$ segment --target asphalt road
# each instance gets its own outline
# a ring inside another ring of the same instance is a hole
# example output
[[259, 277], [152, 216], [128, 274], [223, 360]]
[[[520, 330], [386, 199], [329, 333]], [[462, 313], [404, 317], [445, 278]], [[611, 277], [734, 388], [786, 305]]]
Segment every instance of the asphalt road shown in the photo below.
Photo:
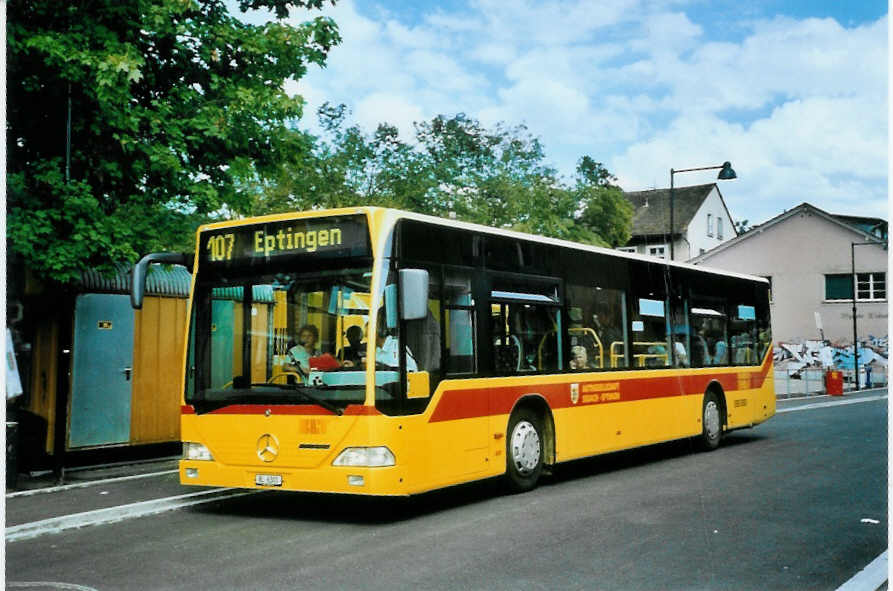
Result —
[[[503, 495], [495, 482], [484, 482], [399, 501], [335, 496], [265, 492], [140, 518], [51, 534], [6, 544], [6, 584], [13, 589], [21, 582], [52, 582], [98, 589], [551, 589], [836, 589], [887, 548], [887, 399], [782, 413], [755, 429], [732, 433], [716, 452], [696, 453], [687, 440], [562, 465], [537, 490], [521, 495]], [[141, 487], [152, 497], [176, 483], [150, 485], [146, 479], [125, 484], [120, 498], [134, 499]], [[33, 516], [53, 513], [33, 509], [34, 502], [63, 507], [74, 490], [31, 501]], [[22, 522], [24, 508], [9, 501], [7, 520]], [[801, 406], [807, 402], [779, 402], [779, 410]]]

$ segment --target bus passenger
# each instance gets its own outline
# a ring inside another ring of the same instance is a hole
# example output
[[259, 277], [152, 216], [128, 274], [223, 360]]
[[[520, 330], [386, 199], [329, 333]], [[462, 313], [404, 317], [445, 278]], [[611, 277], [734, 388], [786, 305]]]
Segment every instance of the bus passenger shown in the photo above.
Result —
[[610, 347], [611, 343], [618, 342], [623, 342], [623, 335], [621, 329], [619, 328], [620, 324], [610, 310], [605, 310], [602, 314], [604, 323], [597, 313], [592, 314], [592, 319], [593, 327], [605, 347]]
[[[395, 369], [399, 367], [399, 344], [397, 338], [388, 334], [381, 335], [381, 331], [376, 340], [376, 364], [380, 364]], [[412, 372], [418, 371], [416, 362], [412, 355], [411, 351], [406, 347], [406, 370]]]
[[364, 336], [362, 328], [358, 325], [352, 325], [345, 331], [345, 336], [349, 344], [342, 349], [342, 359], [345, 367], [352, 367], [361, 365], [365, 356], [365, 347], [361, 342]]
[[303, 375], [308, 375], [310, 370], [309, 359], [320, 355], [320, 351], [317, 347], [317, 343], [319, 338], [319, 329], [310, 323], [301, 327], [298, 332], [298, 344], [289, 349], [287, 354], [292, 363], [299, 373]]
[[576, 345], [571, 348], [571, 360], [569, 364], [570, 369], [587, 369], [588, 365], [587, 352], [585, 347], [581, 345]]
[[676, 333], [674, 344], [674, 358], [676, 367], [689, 367], [689, 361], [685, 345], [682, 341], [683, 336]]
[[725, 341], [720, 339], [714, 344], [715, 352], [712, 361], [712, 365], [726, 365], [728, 362], [728, 346]]

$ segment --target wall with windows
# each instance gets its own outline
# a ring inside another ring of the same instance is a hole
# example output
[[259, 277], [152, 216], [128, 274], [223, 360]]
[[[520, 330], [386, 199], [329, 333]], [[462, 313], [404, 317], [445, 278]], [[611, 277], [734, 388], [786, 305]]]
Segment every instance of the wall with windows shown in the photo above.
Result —
[[[863, 242], [866, 236], [837, 222], [810, 206], [801, 206], [772, 222], [756, 228], [737, 241], [697, 258], [697, 264], [772, 278], [772, 300], [771, 307], [774, 339], [777, 344], [821, 339], [814, 314], [820, 314], [825, 339], [836, 344], [851, 344], [853, 339], [851, 255], [851, 242]], [[855, 252], [858, 328], [860, 339], [886, 336], [888, 312], [886, 277], [888, 251], [880, 246], [856, 246]]]
[[685, 250], [680, 251], [677, 246], [676, 255], [677, 260], [686, 260], [708, 251], [725, 242], [736, 237], [733, 222], [715, 186], [691, 220], [687, 228]]

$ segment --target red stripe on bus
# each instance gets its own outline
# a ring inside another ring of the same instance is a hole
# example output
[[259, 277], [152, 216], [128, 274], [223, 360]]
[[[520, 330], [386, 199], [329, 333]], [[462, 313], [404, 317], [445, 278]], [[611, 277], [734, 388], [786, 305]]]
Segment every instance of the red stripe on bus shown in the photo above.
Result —
[[679, 396], [702, 395], [712, 381], [717, 381], [726, 392], [747, 389], [761, 388], [771, 366], [771, 352], [762, 366], [756, 370], [723, 373], [632, 378], [578, 382], [578, 398], [575, 404], [571, 399], [569, 383], [547, 384], [538, 384], [445, 391], [428, 422], [436, 422], [508, 414], [518, 399], [524, 395], [539, 395], [546, 399], [550, 408], [555, 409], [600, 404], [635, 401]]

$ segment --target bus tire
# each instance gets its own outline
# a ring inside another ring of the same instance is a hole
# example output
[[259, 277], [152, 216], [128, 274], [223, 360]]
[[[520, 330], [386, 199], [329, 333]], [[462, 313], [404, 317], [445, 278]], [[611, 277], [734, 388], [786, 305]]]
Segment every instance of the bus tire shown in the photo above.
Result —
[[506, 441], [506, 482], [510, 492], [525, 492], [535, 488], [544, 466], [544, 455], [543, 422], [541, 417], [531, 409], [522, 407], [514, 411], [509, 419]]
[[703, 450], [708, 451], [716, 449], [719, 445], [722, 437], [723, 418], [722, 413], [722, 406], [716, 393], [709, 389], [704, 396], [702, 408], [702, 433], [699, 439], [699, 443]]

